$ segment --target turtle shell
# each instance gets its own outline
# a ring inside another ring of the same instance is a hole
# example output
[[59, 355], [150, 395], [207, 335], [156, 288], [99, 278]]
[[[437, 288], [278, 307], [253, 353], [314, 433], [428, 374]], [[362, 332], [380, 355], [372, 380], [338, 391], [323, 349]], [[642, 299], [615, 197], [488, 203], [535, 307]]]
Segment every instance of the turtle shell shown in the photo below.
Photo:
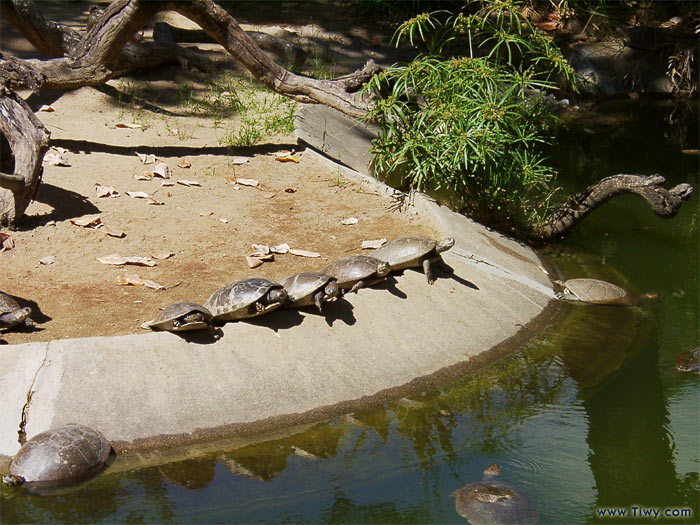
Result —
[[624, 289], [608, 282], [589, 278], [578, 278], [568, 280], [563, 283], [565, 287], [565, 291], [574, 295], [576, 299], [589, 303], [606, 304], [626, 304], [630, 302], [630, 294]]
[[[262, 278], [250, 278], [237, 281], [220, 289], [212, 294], [203, 306], [212, 313], [214, 321], [227, 321], [257, 316], [277, 308], [286, 300], [286, 292], [281, 284]], [[265, 297], [271, 290], [277, 290], [277, 300], [266, 301]]]
[[369, 256], [350, 256], [334, 262], [322, 269], [321, 272], [334, 277], [337, 281], [338, 286], [342, 289], [348, 289], [352, 288], [354, 284], [361, 280], [368, 280], [367, 285], [373, 284], [389, 273], [390, 269], [389, 264], [375, 257]]
[[676, 367], [676, 369], [682, 372], [700, 372], [700, 347], [683, 352], [677, 356], [674, 360]]
[[10, 474], [20, 477], [26, 482], [38, 482], [67, 483], [79, 480], [94, 472], [106, 463], [112, 446], [101, 433], [86, 426], [72, 424], [40, 433], [25, 443], [14, 457], [10, 465]]
[[212, 319], [212, 313], [202, 306], [191, 302], [179, 302], [171, 305], [162, 310], [153, 320], [145, 324], [152, 330], [183, 331], [207, 328]]
[[[325, 287], [330, 281], [336, 281], [335, 278], [321, 272], [303, 272], [292, 275], [280, 282], [288, 294], [287, 305], [297, 307], [306, 306], [314, 304], [314, 295]], [[331, 297], [324, 296], [324, 300], [330, 299]]]
[[31, 309], [27, 307], [22, 308], [14, 298], [5, 292], [0, 291], [0, 328], [10, 328], [16, 325], [24, 322], [28, 324], [32, 324], [28, 318], [31, 313]]
[[446, 239], [440, 242], [432, 239], [421, 237], [406, 237], [393, 240], [372, 252], [372, 256], [389, 263], [392, 270], [398, 270], [422, 265], [422, 260], [426, 257], [438, 257], [439, 253], [448, 249], [454, 245], [454, 239]]

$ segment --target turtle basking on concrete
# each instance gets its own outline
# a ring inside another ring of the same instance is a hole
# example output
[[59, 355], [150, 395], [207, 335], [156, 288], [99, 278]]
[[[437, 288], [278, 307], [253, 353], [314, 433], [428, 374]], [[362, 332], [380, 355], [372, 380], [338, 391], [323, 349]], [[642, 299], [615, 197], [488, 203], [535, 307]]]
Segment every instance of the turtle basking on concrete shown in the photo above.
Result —
[[83, 425], [70, 424], [38, 434], [24, 444], [11, 461], [8, 474], [2, 477], [3, 484], [10, 485], [29, 483], [39, 486], [60, 484], [78, 481], [97, 471], [107, 462], [112, 446], [101, 433]]
[[373, 252], [372, 256], [387, 262], [394, 271], [414, 267], [422, 267], [429, 284], [433, 284], [435, 280], [432, 269], [434, 264], [446, 265], [439, 254], [454, 247], [455, 242], [454, 238], [447, 238], [440, 241], [422, 237], [405, 237], [390, 241]]
[[618, 286], [604, 281], [588, 278], [577, 278], [575, 279], [570, 279], [564, 282], [560, 281], [554, 281], [563, 288], [563, 292], [557, 294], [558, 298], [567, 300], [598, 304], [617, 304], [628, 305], [635, 304], [640, 298], [654, 298], [658, 296], [649, 293], [638, 296]]
[[8, 330], [19, 324], [23, 324], [28, 327], [35, 327], [34, 323], [30, 318], [31, 312], [31, 308], [27, 307], [21, 307], [13, 297], [0, 290], [0, 329]]
[[500, 473], [500, 466], [493, 465], [484, 471], [483, 481], [470, 483], [455, 492], [455, 506], [458, 513], [473, 525], [518, 524], [533, 524], [537, 522], [539, 513], [529, 498], [513, 485], [496, 480]]
[[677, 355], [674, 361], [677, 370], [683, 372], [700, 372], [700, 347], [690, 350], [688, 350]]
[[212, 313], [202, 306], [191, 302], [179, 302], [171, 305], [162, 310], [153, 320], [144, 323], [143, 327], [153, 330], [158, 331], [162, 330], [175, 332], [202, 329], [210, 328], [212, 319]]
[[337, 280], [337, 284], [343, 291], [356, 292], [361, 288], [367, 287], [380, 281], [390, 272], [390, 265], [383, 261], [374, 257], [366, 256], [350, 256], [334, 262], [323, 268], [321, 272], [333, 277]]
[[334, 300], [340, 294], [340, 289], [335, 278], [321, 272], [303, 272], [292, 275], [280, 282], [287, 293], [288, 298], [284, 306], [291, 307], [301, 307], [315, 304], [319, 311], [322, 312], [322, 302]]
[[287, 294], [282, 285], [278, 283], [262, 278], [250, 278], [237, 281], [220, 289], [212, 294], [203, 306], [212, 313], [214, 322], [222, 322], [253, 317], [269, 312], [281, 306], [287, 300]]

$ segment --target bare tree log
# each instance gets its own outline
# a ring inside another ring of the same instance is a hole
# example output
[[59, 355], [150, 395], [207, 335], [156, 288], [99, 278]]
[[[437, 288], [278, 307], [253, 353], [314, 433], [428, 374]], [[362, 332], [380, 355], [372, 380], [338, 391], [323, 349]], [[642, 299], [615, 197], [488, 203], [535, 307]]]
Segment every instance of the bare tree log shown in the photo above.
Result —
[[[11, 91], [0, 88], [0, 132], [3, 143], [8, 143], [12, 156], [3, 148], [0, 176], [0, 225], [15, 225], [21, 218], [36, 192], [43, 172], [42, 162], [44, 155], [48, 149], [50, 134], [36, 117], [24, 100]], [[4, 173], [6, 166], [12, 166], [12, 157], [14, 157], [14, 165], [11, 173]]]
[[663, 218], [673, 217], [678, 211], [683, 202], [693, 194], [693, 187], [688, 184], [680, 184], [668, 190], [662, 187], [665, 182], [665, 178], [658, 174], [647, 176], [624, 174], [619, 174], [605, 178], [590, 186], [583, 192], [572, 194], [554, 215], [535, 232], [537, 240], [551, 240], [568, 234], [573, 228], [577, 224], [591, 212], [612, 197], [626, 193], [636, 194], [646, 200], [655, 214]]

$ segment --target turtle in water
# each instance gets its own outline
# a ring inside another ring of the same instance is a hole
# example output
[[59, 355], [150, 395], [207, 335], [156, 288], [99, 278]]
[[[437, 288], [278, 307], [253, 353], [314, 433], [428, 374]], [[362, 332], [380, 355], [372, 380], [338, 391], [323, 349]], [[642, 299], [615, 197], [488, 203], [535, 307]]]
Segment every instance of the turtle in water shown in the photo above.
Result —
[[454, 246], [455, 242], [454, 238], [447, 238], [440, 241], [422, 237], [405, 237], [390, 241], [373, 252], [372, 256], [387, 262], [394, 271], [414, 267], [422, 267], [429, 284], [434, 284], [435, 278], [432, 269], [435, 263], [446, 266], [440, 254]]
[[35, 326], [34, 323], [29, 316], [31, 315], [31, 308], [27, 307], [21, 307], [15, 299], [7, 293], [0, 291], [0, 329], [4, 329], [8, 330], [13, 327], [22, 323], [26, 326], [31, 328]]
[[212, 313], [214, 322], [222, 322], [253, 317], [269, 312], [281, 306], [287, 298], [287, 294], [282, 285], [278, 283], [262, 278], [250, 278], [237, 281], [220, 289], [212, 294], [203, 306]]
[[175, 332], [192, 330], [209, 328], [211, 324], [212, 316], [211, 312], [202, 306], [191, 302], [177, 302], [163, 309], [154, 319], [143, 324], [144, 328], [158, 331], [162, 330]]
[[303, 272], [292, 275], [280, 282], [286, 291], [288, 296], [285, 306], [290, 307], [301, 307], [315, 304], [319, 311], [322, 312], [322, 302], [334, 300], [340, 294], [340, 289], [335, 278], [321, 272]]
[[473, 525], [516, 524], [535, 524], [539, 516], [538, 511], [528, 497], [513, 485], [496, 480], [500, 473], [500, 467], [495, 464], [485, 470], [482, 481], [470, 483], [456, 491], [456, 496], [455, 506], [458, 513]]
[[641, 298], [654, 298], [658, 296], [648, 293], [637, 296], [620, 287], [602, 280], [587, 278], [574, 278], [564, 282], [560, 281], [555, 281], [555, 283], [562, 287], [564, 291], [557, 294], [557, 298], [596, 304], [620, 304], [627, 305], [634, 304]]
[[76, 482], [95, 472], [105, 464], [111, 451], [111, 445], [101, 433], [83, 425], [70, 424], [38, 434], [24, 444], [11, 461], [8, 474], [3, 475], [2, 482], [6, 485], [18, 485], [24, 483], [30, 483], [38, 486]]
[[390, 272], [391, 268], [389, 264], [377, 258], [369, 256], [350, 256], [334, 262], [323, 268], [321, 272], [333, 277], [337, 280], [337, 284], [343, 291], [356, 292], [361, 288], [367, 287], [380, 281]]
[[692, 350], [688, 350], [677, 355], [674, 361], [677, 370], [683, 372], [700, 372], [700, 346]]

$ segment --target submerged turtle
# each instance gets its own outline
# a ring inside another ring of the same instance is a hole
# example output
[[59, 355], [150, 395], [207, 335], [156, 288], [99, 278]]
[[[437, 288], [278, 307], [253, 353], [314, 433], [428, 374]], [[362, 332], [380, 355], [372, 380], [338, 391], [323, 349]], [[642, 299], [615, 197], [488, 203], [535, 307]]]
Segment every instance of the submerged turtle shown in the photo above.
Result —
[[287, 298], [287, 294], [282, 285], [278, 283], [262, 278], [250, 278], [237, 281], [220, 289], [212, 294], [203, 306], [212, 313], [214, 321], [229, 321], [257, 316], [271, 311], [282, 305]]
[[95, 472], [106, 463], [112, 446], [101, 433], [86, 426], [72, 424], [62, 427], [46, 431], [36, 435], [22, 446], [10, 463], [9, 474], [4, 475], [2, 479], [3, 484], [12, 485], [27, 483], [48, 485], [75, 482]]
[[285, 279], [280, 283], [286, 291], [288, 296], [287, 300], [285, 304], [289, 307], [300, 307], [315, 304], [320, 312], [322, 311], [322, 302], [334, 300], [339, 295], [340, 289], [335, 278], [321, 272], [301, 272], [293, 275]]
[[191, 302], [179, 302], [171, 305], [162, 310], [153, 320], [144, 323], [144, 327], [153, 330], [162, 330], [174, 332], [209, 328], [212, 318], [211, 312], [202, 306]]
[[628, 305], [636, 303], [641, 298], [655, 298], [656, 294], [643, 294], [640, 296], [635, 295], [620, 287], [604, 281], [588, 278], [578, 278], [574, 279], [570, 279], [564, 282], [560, 281], [554, 281], [563, 288], [563, 292], [557, 294], [557, 298], [599, 304], [621, 304]]
[[372, 253], [373, 256], [389, 263], [392, 270], [397, 270], [414, 267], [422, 267], [429, 284], [433, 284], [435, 280], [431, 267], [435, 263], [445, 264], [440, 255], [454, 246], [455, 242], [454, 238], [447, 238], [440, 241], [422, 237], [404, 237], [389, 242]]
[[27, 307], [21, 307], [13, 297], [0, 290], [0, 329], [9, 329], [21, 323], [28, 327], [35, 327], [34, 323], [29, 317], [31, 314], [31, 308]]
[[350, 256], [334, 262], [322, 269], [321, 272], [333, 277], [337, 280], [337, 285], [343, 290], [349, 290], [349, 292], [356, 292], [361, 288], [369, 286], [382, 280], [389, 272], [391, 268], [389, 264], [377, 258], [369, 256]]
[[688, 350], [677, 355], [674, 361], [677, 370], [683, 372], [700, 372], [700, 347], [691, 350]]
[[539, 513], [529, 498], [513, 485], [496, 480], [500, 472], [500, 467], [494, 464], [484, 471], [483, 481], [471, 483], [459, 489], [455, 494], [456, 498], [455, 506], [458, 513], [469, 521], [472, 525], [513, 524], [533, 524], [537, 522]]

